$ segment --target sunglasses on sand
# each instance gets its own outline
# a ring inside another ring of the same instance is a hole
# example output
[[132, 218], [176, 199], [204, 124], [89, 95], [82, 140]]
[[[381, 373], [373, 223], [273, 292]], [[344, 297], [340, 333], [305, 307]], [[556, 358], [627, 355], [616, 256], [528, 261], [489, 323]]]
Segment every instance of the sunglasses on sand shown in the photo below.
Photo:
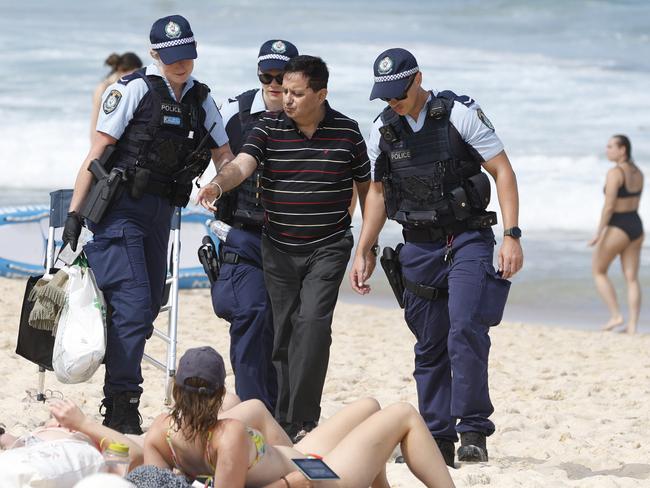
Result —
[[380, 97], [381, 100], [388, 103], [392, 100], [401, 101], [407, 98], [408, 96], [408, 92], [411, 87], [413, 84], [415, 79], [415, 75], [414, 74], [411, 78], [402, 95], [398, 97]]
[[283, 81], [283, 79], [284, 73], [280, 73], [274, 76], [268, 73], [265, 73], [262, 72], [258, 73], [258, 78], [261, 83], [266, 85], [269, 84], [275, 79], [276, 82], [281, 85]]

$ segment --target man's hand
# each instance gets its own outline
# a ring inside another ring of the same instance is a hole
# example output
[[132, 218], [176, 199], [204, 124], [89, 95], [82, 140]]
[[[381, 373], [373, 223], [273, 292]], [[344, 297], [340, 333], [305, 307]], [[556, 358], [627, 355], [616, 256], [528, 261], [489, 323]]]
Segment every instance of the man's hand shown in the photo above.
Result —
[[212, 212], [216, 212], [215, 200], [222, 197], [222, 191], [219, 185], [212, 182], [204, 186], [200, 189], [197, 195], [197, 203]]
[[353, 263], [349, 276], [351, 285], [353, 290], [362, 295], [370, 293], [371, 287], [367, 284], [365, 282], [372, 274], [376, 265], [376, 258], [370, 251], [364, 255], [356, 254]]
[[517, 239], [507, 236], [505, 236], [501, 247], [498, 254], [498, 265], [504, 279], [508, 279], [516, 274], [523, 267], [523, 253], [519, 239]]
[[70, 244], [72, 251], [76, 251], [78, 241], [81, 231], [83, 220], [81, 216], [74, 211], [68, 212], [62, 236], [63, 245]]

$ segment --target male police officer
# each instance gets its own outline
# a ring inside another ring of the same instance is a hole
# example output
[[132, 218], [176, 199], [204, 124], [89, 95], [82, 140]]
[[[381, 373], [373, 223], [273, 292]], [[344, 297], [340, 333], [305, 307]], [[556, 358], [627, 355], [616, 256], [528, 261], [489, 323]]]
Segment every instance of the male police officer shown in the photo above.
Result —
[[[150, 32], [151, 54], [156, 63], [123, 78], [106, 90], [92, 146], [78, 174], [63, 237], [75, 249], [84, 215], [93, 220], [94, 239], [83, 247], [112, 313], [107, 333], [106, 368], [103, 405], [106, 409], [104, 424], [123, 433], [141, 434], [138, 406], [142, 388], [141, 362], [146, 339], [152, 334], [152, 323], [160, 309], [166, 274], [167, 250], [173, 208], [187, 204], [192, 188], [192, 179], [203, 171], [211, 158], [218, 167], [233, 158], [218, 109], [209, 94], [209, 89], [191, 76], [197, 52], [194, 36], [187, 20], [178, 14], [156, 20]], [[94, 212], [103, 199], [92, 199], [98, 193], [90, 190], [93, 182], [89, 168], [97, 168], [92, 163], [114, 145], [114, 151], [105, 168], [110, 174], [110, 178], [99, 178], [94, 187], [114, 188], [112, 184], [120, 183], [114, 198], [102, 217]]]
[[237, 186], [263, 163], [262, 196], [265, 212], [265, 220], [261, 246], [265, 281], [273, 308], [274, 338], [273, 360], [278, 374], [278, 397], [276, 407], [276, 418], [290, 435], [303, 435], [317, 424], [320, 416], [320, 402], [328, 365], [333, 312], [353, 244], [349, 207], [353, 193], [353, 182], [357, 186], [362, 210], [369, 183], [370, 167], [363, 138], [355, 121], [332, 109], [326, 99], [329, 74], [326, 64], [318, 57], [298, 56], [286, 63], [283, 84], [283, 112], [266, 114], [254, 128], [237, 157], [208, 185], [200, 190], [198, 202], [211, 210], [223, 193]]
[[[264, 282], [262, 267], [260, 244], [262, 226], [264, 222], [264, 210], [261, 204], [262, 180], [262, 165], [238, 187], [227, 193], [220, 199], [216, 214], [217, 218], [233, 227], [228, 233], [222, 249], [222, 262], [218, 280], [213, 283], [212, 298], [215, 313], [230, 322], [230, 356], [235, 376], [236, 393], [243, 400], [255, 398], [261, 400], [273, 413], [277, 392], [277, 377], [271, 359], [273, 344], [273, 331], [272, 312]], [[292, 43], [282, 40], [270, 40], [263, 43], [259, 51], [257, 67], [261, 88], [249, 90], [230, 100], [222, 109], [222, 116], [233, 153], [238, 154], [252, 129], [266, 111], [277, 112], [282, 110], [282, 82], [284, 65], [299, 53]]]
[[[490, 342], [488, 330], [500, 321], [509, 286], [506, 280], [517, 272], [523, 264], [518, 217], [518, 195], [515, 175], [493, 126], [473, 99], [450, 92], [425, 91], [421, 86], [422, 76], [414, 56], [404, 49], [394, 48], [380, 54], [374, 64], [374, 84], [370, 99], [380, 98], [389, 104], [375, 122], [370, 137], [368, 151], [372, 167], [372, 183], [367, 197], [360, 240], [350, 275], [353, 289], [363, 295], [371, 290], [365, 282], [370, 276], [367, 252], [375, 241], [387, 217], [402, 224], [405, 243], [398, 252], [398, 262], [385, 250], [384, 259], [387, 267], [401, 263], [401, 272], [393, 282], [404, 304], [407, 324], [416, 337], [414, 375], [417, 385], [419, 408], [448, 465], [454, 466], [454, 443], [459, 432], [462, 442], [457, 454], [460, 461], [487, 461], [485, 438], [494, 432], [494, 425], [488, 418], [494, 410], [489, 399], [487, 370]], [[490, 227], [496, 223], [496, 214], [485, 210], [489, 200], [490, 186], [481, 166], [495, 179], [505, 231], [504, 241], [498, 256], [500, 277], [492, 266], [494, 236]]]

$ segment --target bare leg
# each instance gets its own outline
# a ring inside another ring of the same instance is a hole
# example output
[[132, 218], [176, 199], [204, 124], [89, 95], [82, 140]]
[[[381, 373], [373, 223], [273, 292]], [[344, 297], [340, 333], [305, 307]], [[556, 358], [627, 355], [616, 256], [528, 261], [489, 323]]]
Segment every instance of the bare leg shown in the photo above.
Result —
[[617, 299], [615, 290], [607, 275], [608, 268], [616, 256], [621, 253], [629, 243], [629, 239], [625, 233], [620, 229], [611, 226], [606, 228], [605, 233], [594, 252], [592, 264], [592, 271], [595, 283], [598, 291], [610, 311], [610, 320], [601, 328], [604, 330], [611, 330], [623, 324], [623, 320]]
[[273, 417], [263, 403], [258, 400], [254, 399], [242, 402], [221, 414], [221, 418], [231, 418], [239, 420], [247, 426], [251, 427], [261, 432], [269, 445], [294, 446], [288, 436]]
[[641, 289], [638, 278], [638, 274], [643, 237], [643, 235], [630, 244], [621, 254], [621, 263], [627, 286], [629, 317], [626, 330], [628, 334], [634, 334], [636, 331], [640, 311], [641, 299]]
[[[380, 410], [380, 404], [374, 398], [363, 398], [348, 405], [307, 434], [307, 436], [294, 446], [299, 451], [305, 454], [315, 454], [324, 458], [337, 444], [356, 427], [369, 417]], [[371, 484], [371, 488], [389, 488], [384, 462], [383, 468]]]
[[5, 432], [4, 434], [0, 435], [0, 449], [1, 449], [5, 450], [10, 448], [15, 442], [18, 438], [10, 434]]
[[[454, 486], [441, 454], [423, 419], [413, 406], [407, 403], [399, 403], [390, 406], [374, 414], [354, 429], [326, 456], [325, 460], [341, 478], [340, 484], [348, 488], [366, 488], [377, 478], [396, 445], [400, 444], [407, 464], [414, 475], [429, 488], [446, 488]], [[323, 487], [339, 486], [339, 483], [326, 483]]]

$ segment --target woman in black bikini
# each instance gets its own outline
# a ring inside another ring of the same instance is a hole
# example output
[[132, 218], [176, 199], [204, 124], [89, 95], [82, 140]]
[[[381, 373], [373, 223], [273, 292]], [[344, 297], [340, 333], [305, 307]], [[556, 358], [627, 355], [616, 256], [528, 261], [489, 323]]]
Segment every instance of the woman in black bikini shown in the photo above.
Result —
[[627, 283], [629, 314], [626, 332], [633, 335], [636, 331], [641, 301], [641, 292], [638, 276], [641, 250], [644, 236], [642, 223], [637, 212], [639, 206], [644, 177], [641, 171], [634, 163], [631, 156], [631, 143], [625, 135], [615, 135], [607, 143], [607, 158], [617, 165], [607, 172], [605, 188], [605, 202], [597, 232], [589, 244], [596, 247], [593, 257], [592, 271], [597, 288], [610, 311], [610, 320], [603, 326], [603, 330], [612, 330], [622, 325], [624, 320], [621, 314], [615, 290], [607, 275], [608, 268], [616, 256], [620, 255], [623, 272]]

